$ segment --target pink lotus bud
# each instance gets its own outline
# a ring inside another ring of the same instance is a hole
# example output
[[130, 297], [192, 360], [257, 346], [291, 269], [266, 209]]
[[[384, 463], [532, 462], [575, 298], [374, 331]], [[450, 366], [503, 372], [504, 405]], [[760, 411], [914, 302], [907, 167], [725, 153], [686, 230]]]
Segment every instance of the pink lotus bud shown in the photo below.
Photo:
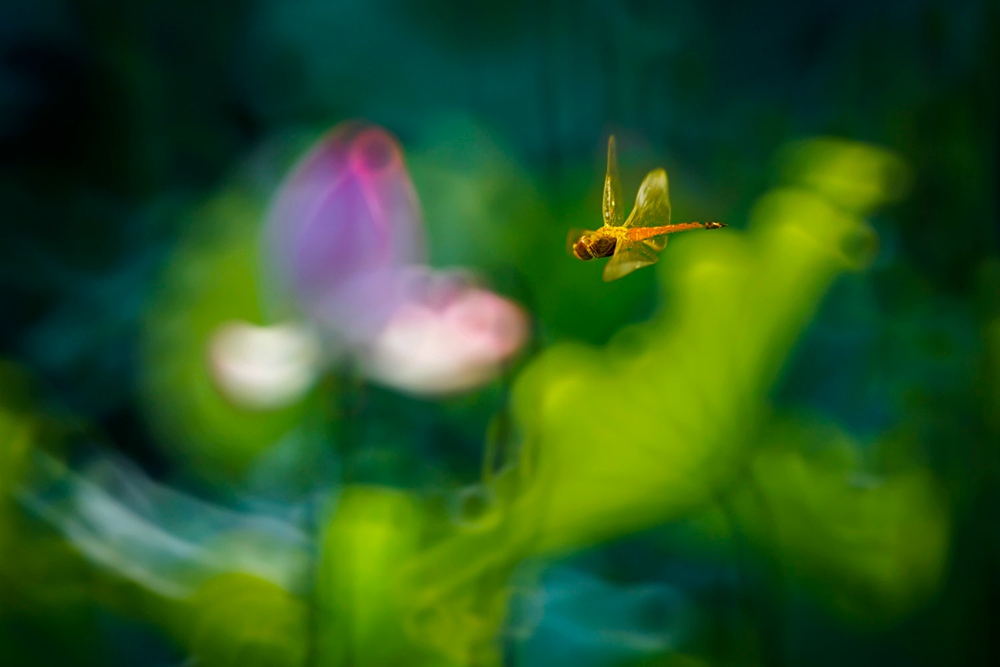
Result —
[[420, 208], [398, 145], [387, 131], [352, 121], [327, 134], [297, 166], [278, 192], [268, 219], [269, 252], [283, 290], [295, 299], [304, 313], [339, 348], [354, 356], [373, 379], [408, 392], [429, 394], [453, 392], [472, 388], [496, 376], [503, 362], [518, 350], [527, 337], [527, 319], [520, 307], [488, 291], [473, 287], [456, 275], [436, 273], [422, 267], [426, 256]]
[[293, 294], [307, 315], [351, 342], [363, 340], [385, 323], [400, 298], [395, 273], [402, 267], [423, 262], [425, 246], [419, 204], [397, 142], [384, 129], [351, 121], [330, 132], [302, 159], [281, 188], [270, 211], [268, 223], [269, 250], [277, 272], [287, 291]]

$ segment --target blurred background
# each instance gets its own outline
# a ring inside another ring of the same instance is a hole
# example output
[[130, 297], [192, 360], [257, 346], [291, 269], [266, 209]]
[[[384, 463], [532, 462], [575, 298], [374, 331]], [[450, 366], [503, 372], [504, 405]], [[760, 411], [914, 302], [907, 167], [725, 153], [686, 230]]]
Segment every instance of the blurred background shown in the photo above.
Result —
[[[603, 666], [1000, 665], [1000, 266], [997, 223], [1000, 9], [996, 1], [890, 0], [814, 2], [335, 0], [2, 0], [0, 15], [0, 661], [5, 665], [431, 665]], [[579, 262], [565, 252], [567, 230], [599, 227], [607, 137], [616, 134], [626, 202], [653, 167], [669, 171], [674, 222], [724, 220], [727, 230], [673, 236], [658, 265], [603, 283], [601, 261]]]

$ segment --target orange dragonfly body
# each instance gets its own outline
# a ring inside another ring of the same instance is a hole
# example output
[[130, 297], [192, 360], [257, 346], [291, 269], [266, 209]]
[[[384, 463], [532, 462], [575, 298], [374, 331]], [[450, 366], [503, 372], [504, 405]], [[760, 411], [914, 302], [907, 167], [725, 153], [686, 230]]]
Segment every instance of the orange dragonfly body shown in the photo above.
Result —
[[600, 229], [570, 232], [569, 245], [574, 256], [582, 260], [611, 257], [603, 272], [603, 280], [610, 281], [620, 278], [637, 269], [657, 262], [661, 251], [666, 247], [668, 234], [695, 229], [714, 229], [727, 226], [720, 222], [670, 224], [671, 213], [666, 172], [662, 168], [649, 172], [640, 186], [634, 208], [626, 220], [621, 203], [622, 198], [614, 136], [610, 136], [608, 146], [608, 162], [602, 204], [604, 225]]

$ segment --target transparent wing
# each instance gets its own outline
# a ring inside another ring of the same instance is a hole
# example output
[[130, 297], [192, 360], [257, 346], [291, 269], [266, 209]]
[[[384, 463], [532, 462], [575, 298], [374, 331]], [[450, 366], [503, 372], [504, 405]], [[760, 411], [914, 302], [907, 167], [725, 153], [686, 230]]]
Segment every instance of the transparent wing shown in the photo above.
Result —
[[606, 265], [603, 272], [604, 281], [609, 282], [620, 278], [639, 268], [654, 264], [658, 261], [659, 256], [656, 250], [644, 242], [619, 245], [618, 249]]
[[666, 247], [668, 238], [665, 234], [662, 236], [656, 237], [644, 240], [643, 243], [657, 252], [661, 251]]
[[604, 225], [609, 226], [622, 226], [624, 216], [622, 205], [621, 185], [618, 170], [615, 137], [610, 135], [608, 145], [607, 171], [604, 188], [602, 208]]
[[662, 169], [657, 169], [649, 172], [642, 183], [638, 192], [634, 209], [625, 224], [626, 227], [642, 227], [666, 225], [670, 224], [671, 214], [671, 208], [669, 198], [667, 173]]

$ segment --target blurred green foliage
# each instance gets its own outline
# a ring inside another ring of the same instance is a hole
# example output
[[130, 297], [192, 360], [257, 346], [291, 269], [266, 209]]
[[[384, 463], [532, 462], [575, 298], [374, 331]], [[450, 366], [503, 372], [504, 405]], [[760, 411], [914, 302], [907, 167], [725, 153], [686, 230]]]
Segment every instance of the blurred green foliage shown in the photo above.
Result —
[[927, 469], [911, 463], [897, 470], [875, 472], [860, 459], [860, 446], [835, 429], [818, 427], [801, 418], [778, 423], [766, 440], [771, 444], [752, 459], [747, 476], [737, 487], [734, 502], [744, 530], [781, 569], [781, 574], [818, 590], [828, 604], [853, 622], [868, 623], [894, 619], [932, 595], [940, 584], [946, 563], [949, 538], [949, 517], [944, 491]]
[[424, 521], [421, 510], [414, 500], [403, 493], [377, 488], [352, 488], [341, 495], [336, 511], [323, 536], [323, 557], [318, 574], [317, 593], [319, 604], [320, 661], [329, 664], [356, 664], [388, 665], [409, 658], [417, 662], [402, 625], [408, 620], [404, 611], [407, 602], [399, 570], [401, 565], [413, 557]]
[[308, 615], [306, 604], [280, 587], [250, 575], [233, 573], [220, 576], [207, 582], [182, 604], [176, 607], [173, 616], [174, 630], [195, 659], [205, 664], [221, 666], [248, 665], [267, 667], [283, 667], [303, 664], [308, 647], [307, 634]]
[[270, 321], [264, 305], [265, 293], [259, 286], [261, 271], [257, 232], [265, 203], [252, 193], [236, 186], [195, 212], [189, 221], [190, 235], [175, 256], [143, 321], [143, 394], [150, 421], [168, 444], [171, 454], [207, 475], [243, 475], [253, 459], [303, 421], [311, 403], [308, 397], [284, 409], [263, 412], [247, 409], [227, 399], [212, 379], [208, 361], [210, 337], [224, 324], [235, 320], [267, 325]]

